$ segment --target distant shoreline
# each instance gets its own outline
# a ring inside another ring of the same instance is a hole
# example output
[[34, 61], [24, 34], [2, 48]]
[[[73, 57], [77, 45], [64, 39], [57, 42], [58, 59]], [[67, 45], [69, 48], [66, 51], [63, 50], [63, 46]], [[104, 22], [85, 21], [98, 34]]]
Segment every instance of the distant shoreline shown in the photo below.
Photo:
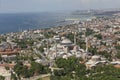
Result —
[[82, 19], [86, 19], [90, 16], [75, 15], [56, 13], [31, 13], [29, 14], [25, 13], [21, 13], [23, 14], [17, 13], [19, 14], [0, 14], [0, 34], [5, 34], [13, 32], [19, 32], [19, 28], [23, 29], [21, 30], [25, 30], [32, 29], [30, 30], [37, 29], [41, 29], [60, 26], [66, 25], [72, 22], [66, 21], [64, 22], [65, 19], [70, 19], [75, 18]]

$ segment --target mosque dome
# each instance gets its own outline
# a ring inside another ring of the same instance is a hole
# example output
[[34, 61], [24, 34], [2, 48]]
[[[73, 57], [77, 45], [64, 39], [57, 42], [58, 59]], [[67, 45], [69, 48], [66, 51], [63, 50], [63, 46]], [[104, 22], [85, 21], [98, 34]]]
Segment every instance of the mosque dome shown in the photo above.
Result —
[[91, 57], [93, 58], [91, 59], [96, 59], [97, 57], [97, 59], [101, 57], [97, 55], [95, 55]]
[[101, 60], [101, 57], [98, 55], [94, 55], [93, 57], [92, 55], [92, 60], [94, 61], [98, 61]]
[[72, 43], [69, 39], [66, 39], [62, 40], [61, 44], [72, 44]]

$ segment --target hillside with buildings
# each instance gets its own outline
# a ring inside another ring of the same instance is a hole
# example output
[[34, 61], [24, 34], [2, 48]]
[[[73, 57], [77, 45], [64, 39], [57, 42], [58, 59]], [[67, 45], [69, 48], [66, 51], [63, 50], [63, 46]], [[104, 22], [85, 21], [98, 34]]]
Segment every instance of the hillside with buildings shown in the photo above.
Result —
[[5, 80], [37, 80], [44, 77], [48, 76], [50, 78], [47, 80], [101, 80], [119, 80], [120, 78], [120, 25], [120, 16], [113, 16], [109, 17], [95, 17], [86, 21], [79, 21], [79, 23], [70, 24], [65, 26], [61, 26], [50, 28], [42, 29], [30, 30], [26, 30], [19, 32], [14, 33], [2, 34], [0, 36], [0, 72], [1, 78], [5, 78]]

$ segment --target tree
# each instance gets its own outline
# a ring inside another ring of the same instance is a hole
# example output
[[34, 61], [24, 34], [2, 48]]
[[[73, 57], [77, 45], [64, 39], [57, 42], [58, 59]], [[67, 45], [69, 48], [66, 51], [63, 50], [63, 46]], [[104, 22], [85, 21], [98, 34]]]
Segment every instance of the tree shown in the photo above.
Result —
[[34, 75], [45, 74], [49, 72], [47, 71], [49, 71], [47, 66], [43, 66], [43, 65], [32, 61], [31, 63], [31, 67], [29, 69], [28, 66], [23, 65], [21, 62], [19, 62], [15, 65], [14, 70], [19, 77], [23, 77], [27, 78], [33, 76]]
[[110, 52], [109, 54], [107, 51], [101, 51], [97, 53], [97, 54], [101, 55], [111, 61], [112, 57]]
[[120, 50], [120, 45], [116, 45], [115, 48], [119, 50]]
[[89, 53], [90, 51], [93, 55], [97, 54], [97, 48], [95, 47], [96, 48], [91, 47], [89, 49], [88, 47]]
[[31, 69], [30, 67], [31, 71], [33, 71], [34, 74], [42, 74], [46, 71], [45, 70], [44, 66], [40, 64], [35, 62], [31, 62]]
[[54, 75], [57, 76], [65, 76], [67, 74], [63, 71], [65, 70], [54, 70]]
[[30, 56], [29, 59], [30, 61], [34, 61], [34, 60], [33, 56]]
[[120, 58], [120, 53], [117, 53], [116, 56], [119, 60]]
[[2, 58], [0, 54], [0, 61], [2, 61]]
[[81, 60], [82, 62], [82, 59], [81, 58], [77, 58], [74, 56], [70, 57], [68, 59], [58, 58], [55, 62], [58, 68], [62, 68], [62, 70], [55, 70], [54, 72], [54, 76], [51, 77], [51, 80], [72, 80], [70, 79], [79, 80], [84, 80], [88, 79], [85, 77], [86, 73], [86, 69], [85, 65], [80, 63]]
[[97, 37], [97, 39], [102, 39], [102, 35], [100, 34], [98, 34], [93, 37]]
[[67, 60], [62, 58], [59, 58], [55, 61], [57, 65], [59, 68], [65, 68], [65, 67], [67, 64]]
[[4, 76], [0, 76], [0, 80], [5, 80], [5, 77]]
[[26, 77], [30, 77], [28, 73], [28, 67], [27, 66], [23, 66], [21, 71], [21, 75], [26, 78]]
[[94, 31], [92, 29], [88, 28], [86, 30], [86, 36], [88, 36], [94, 33]]
[[11, 73], [11, 79], [14, 80], [18, 80], [15, 74]]
[[39, 47], [40, 52], [44, 52], [44, 46], [40, 46], [40, 49]]
[[32, 75], [28, 72], [30, 72], [27, 66], [24, 65], [20, 62], [16, 64], [14, 68], [14, 70], [19, 77], [21, 76], [26, 78], [31, 76]]
[[74, 34], [71, 33], [65, 36], [73, 42], [74, 42]]
[[86, 44], [85, 41], [81, 40], [77, 40], [77, 44], [81, 47], [79, 48], [85, 49], [86, 48]]
[[[94, 70], [94, 73], [92, 72], [89, 78], [96, 80], [119, 80], [119, 75], [120, 77], [119, 72], [120, 74], [120, 69], [115, 68], [113, 65], [108, 65], [102, 66], [101, 65], [97, 66]], [[92, 71], [92, 70], [91, 69], [91, 71]]]
[[[74, 70], [76, 72], [74, 73], [78, 76], [87, 74], [86, 73], [86, 69], [85, 65], [80, 63], [80, 59], [81, 61], [82, 59], [77, 58], [73, 56], [71, 57], [70, 57], [67, 59], [60, 58], [56, 60], [56, 64], [59, 68], [63, 68], [62, 73], [58, 71], [56, 71], [56, 74], [59, 75], [63, 73], [64, 73], [64, 76], [69, 74], [70, 76]], [[58, 74], [58, 72], [59, 72], [59, 73]]]
[[77, 76], [84, 76], [86, 73], [86, 66], [84, 64], [80, 64], [80, 63], [76, 65], [75, 70]]
[[14, 66], [14, 70], [17, 74], [18, 76], [22, 75], [20, 74], [24, 72], [22, 72], [23, 64], [20, 62], [19, 62]]

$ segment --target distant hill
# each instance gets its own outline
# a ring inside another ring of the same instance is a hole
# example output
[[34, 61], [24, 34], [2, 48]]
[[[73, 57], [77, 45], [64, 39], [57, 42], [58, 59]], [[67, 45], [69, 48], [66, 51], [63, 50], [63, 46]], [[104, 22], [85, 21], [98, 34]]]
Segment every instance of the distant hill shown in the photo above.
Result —
[[111, 15], [120, 13], [120, 9], [113, 9], [99, 10], [94, 10], [90, 9], [92, 10], [80, 10], [74, 11], [70, 14], [75, 15]]

